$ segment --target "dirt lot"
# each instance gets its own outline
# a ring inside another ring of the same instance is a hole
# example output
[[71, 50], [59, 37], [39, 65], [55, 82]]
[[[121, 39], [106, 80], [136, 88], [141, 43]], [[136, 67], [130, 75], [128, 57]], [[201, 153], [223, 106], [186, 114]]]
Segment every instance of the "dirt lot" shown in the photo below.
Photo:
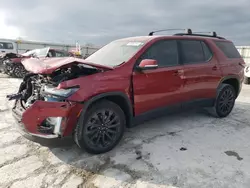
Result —
[[97, 187], [121, 187], [174, 188], [178, 187], [185, 188], [213, 188], [217, 187], [234, 188], [249, 187], [250, 183], [250, 98], [250, 86], [244, 86], [241, 94], [231, 115], [224, 119], [215, 119], [202, 112], [187, 112], [169, 116], [152, 121], [128, 130], [120, 145], [110, 152], [102, 155], [91, 155], [81, 151], [69, 140], [64, 140], [52, 143], [39, 140], [32, 142], [21, 136], [15, 127], [15, 123], [10, 112], [11, 105], [5, 98], [6, 94], [15, 92], [21, 80], [7, 78], [0, 74], [0, 111], [1, 115], [0, 124], [0, 187], [34, 188], [43, 187], [61, 187], [65, 188], [84, 187], [92, 188]]

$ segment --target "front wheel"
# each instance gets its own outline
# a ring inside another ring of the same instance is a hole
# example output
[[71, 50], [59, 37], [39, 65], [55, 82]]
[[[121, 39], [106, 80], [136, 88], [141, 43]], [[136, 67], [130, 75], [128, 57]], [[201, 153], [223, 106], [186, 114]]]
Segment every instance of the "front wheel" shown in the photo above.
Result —
[[84, 118], [80, 118], [75, 131], [74, 135], [75, 141], [79, 147], [85, 150], [90, 153], [97, 154], [104, 153], [111, 150], [118, 144], [123, 135], [126, 123], [125, 115], [122, 109], [116, 104], [110, 101], [103, 100], [94, 104], [89, 108], [84, 116]]
[[228, 84], [221, 84], [217, 92], [217, 97], [215, 101], [214, 107], [209, 111], [216, 117], [222, 118], [228, 116], [231, 112], [234, 106], [236, 98], [236, 92], [233, 86]]

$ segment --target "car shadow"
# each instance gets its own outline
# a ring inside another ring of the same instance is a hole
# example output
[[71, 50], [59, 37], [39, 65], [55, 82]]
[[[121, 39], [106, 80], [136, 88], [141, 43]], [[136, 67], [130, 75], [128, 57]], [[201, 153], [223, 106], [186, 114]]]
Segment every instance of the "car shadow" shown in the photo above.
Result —
[[[110, 178], [110, 180], [122, 183], [134, 183], [139, 180], [157, 187], [164, 185], [181, 186], [187, 183], [187, 177], [197, 178], [199, 176], [217, 176], [211, 172], [209, 168], [217, 169], [217, 166], [221, 167], [223, 157], [230, 157], [225, 155], [223, 150], [220, 151], [216, 149], [228, 148], [228, 144], [224, 142], [227, 138], [223, 133], [230, 132], [229, 137], [238, 136], [237, 132], [250, 132], [250, 112], [247, 110], [250, 109], [250, 103], [241, 102], [237, 101], [233, 112], [226, 118], [218, 119], [211, 116], [203, 110], [188, 110], [173, 114], [170, 114], [144, 123], [135, 127], [126, 130], [125, 134], [121, 142], [112, 151], [98, 155], [92, 155], [79, 149], [71, 138], [61, 139], [63, 140], [35, 141], [47, 147], [59, 161], [68, 164], [77, 169], [93, 173], [101, 177]], [[222, 159], [213, 158], [214, 164], [210, 163], [213, 152], [219, 152], [223, 153]], [[212, 153], [203, 148], [210, 147], [209, 143], [217, 146]], [[185, 169], [186, 167], [190, 170], [191, 176]], [[208, 142], [209, 138], [214, 138], [214, 141]], [[188, 166], [187, 164], [191, 162], [195, 164]], [[195, 170], [200, 172], [201, 174], [194, 173]], [[183, 165], [181, 161], [186, 162]], [[236, 148], [232, 145], [232, 149]], [[197, 168], [192, 166], [198, 166]]]

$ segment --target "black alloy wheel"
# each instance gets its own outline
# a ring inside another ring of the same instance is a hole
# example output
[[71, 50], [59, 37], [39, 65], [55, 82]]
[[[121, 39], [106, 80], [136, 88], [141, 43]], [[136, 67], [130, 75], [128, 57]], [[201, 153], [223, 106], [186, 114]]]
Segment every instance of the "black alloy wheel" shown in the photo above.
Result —
[[124, 113], [120, 107], [116, 104], [110, 101], [103, 100], [93, 105], [88, 111], [84, 119], [83, 124], [78, 123], [76, 130], [75, 136], [76, 142], [80, 147], [86, 149], [88, 152], [97, 154], [98, 153], [102, 153], [106, 152], [110, 150], [118, 144], [123, 135], [126, 122]]
[[220, 111], [224, 114], [228, 113], [233, 108], [234, 104], [235, 97], [234, 92], [230, 89], [232, 88], [226, 88], [223, 92], [218, 102], [219, 102], [218, 107]]
[[103, 109], [105, 110], [94, 112], [90, 117], [85, 127], [86, 134], [86, 138], [88, 142], [100, 148], [104, 148], [109, 145], [113, 143], [116, 139], [117, 135], [119, 135], [120, 129], [120, 121], [117, 115], [113, 110], [109, 109]]
[[231, 112], [234, 106], [236, 97], [236, 93], [234, 87], [228, 84], [222, 84], [219, 90], [218, 91], [218, 95], [217, 97], [215, 106], [216, 114], [219, 117], [224, 117], [228, 116]]

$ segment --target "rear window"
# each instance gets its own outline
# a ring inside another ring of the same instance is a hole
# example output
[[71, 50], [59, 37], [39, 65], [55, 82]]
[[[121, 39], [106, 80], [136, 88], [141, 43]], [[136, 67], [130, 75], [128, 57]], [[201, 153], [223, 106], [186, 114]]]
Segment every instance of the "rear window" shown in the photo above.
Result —
[[0, 49], [13, 49], [13, 44], [11, 43], [4, 42], [0, 42]]
[[216, 44], [225, 55], [227, 57], [231, 59], [232, 58], [241, 58], [241, 55], [240, 54], [232, 42], [218, 41], [215, 42]]

